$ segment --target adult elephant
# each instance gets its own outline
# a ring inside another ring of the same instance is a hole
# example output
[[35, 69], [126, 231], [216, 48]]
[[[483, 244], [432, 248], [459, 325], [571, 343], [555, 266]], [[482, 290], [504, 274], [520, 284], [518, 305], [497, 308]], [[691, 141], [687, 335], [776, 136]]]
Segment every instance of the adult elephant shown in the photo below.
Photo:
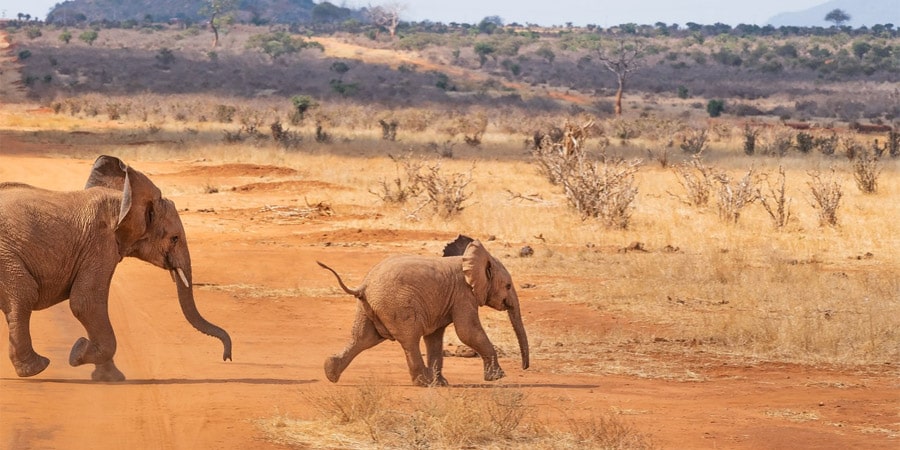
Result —
[[108, 315], [108, 297], [111, 280], [116, 267], [123, 257], [135, 257], [170, 271], [177, 286], [178, 297], [184, 316], [197, 330], [220, 339], [224, 346], [223, 359], [231, 359], [231, 341], [227, 332], [204, 319], [197, 310], [193, 295], [191, 261], [183, 226], [173, 202], [162, 197], [160, 190], [143, 174], [111, 156], [101, 156], [95, 162], [84, 190], [69, 192], [50, 191], [19, 183], [0, 183], [0, 305], [9, 326], [10, 358], [19, 377], [35, 376], [48, 366], [50, 360], [34, 351], [30, 334], [30, 319], [32, 311], [44, 309], [68, 299], [73, 313], [87, 331], [88, 337], [77, 339], [70, 353], [69, 362], [73, 367], [88, 363], [96, 364], [91, 379], [101, 381], [121, 381], [126, 379], [113, 362], [117, 342]]
[[[452, 322], [460, 340], [475, 350], [483, 358], [484, 380], [491, 381], [506, 376], [499, 364], [497, 353], [481, 325], [477, 309], [484, 305], [507, 312], [519, 344], [523, 370], [529, 367], [529, 349], [518, 298], [510, 275], [504, 266], [485, 249], [479, 241], [461, 235], [445, 248], [444, 257], [413, 256], [403, 255], [390, 257], [377, 264], [369, 271], [360, 288], [349, 289], [334, 270], [319, 261], [320, 266], [332, 272], [343, 290], [359, 299], [350, 341], [341, 353], [328, 358], [325, 363], [325, 374], [331, 382], [337, 382], [342, 373], [359, 353], [387, 339], [398, 341], [404, 349], [412, 381], [423, 386], [449, 384], [442, 374], [443, 356], [443, 337], [446, 327]], [[427, 367], [422, 359], [420, 343], [423, 337], [426, 345]]]

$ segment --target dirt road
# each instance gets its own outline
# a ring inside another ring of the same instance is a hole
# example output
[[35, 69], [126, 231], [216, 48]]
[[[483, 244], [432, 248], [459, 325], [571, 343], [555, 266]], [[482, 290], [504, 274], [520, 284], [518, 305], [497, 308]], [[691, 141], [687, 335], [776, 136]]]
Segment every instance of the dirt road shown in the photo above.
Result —
[[[266, 205], [284, 204], [326, 184], [322, 180], [302, 179], [290, 170], [246, 165], [220, 165], [194, 161], [149, 162], [127, 161], [150, 176], [180, 208], [191, 248], [198, 306], [207, 319], [230, 331], [234, 344], [234, 361], [221, 362], [221, 343], [194, 331], [181, 315], [170, 275], [140, 261], [124, 260], [113, 277], [109, 313], [119, 341], [116, 362], [129, 380], [111, 385], [89, 381], [91, 366], [72, 368], [66, 363], [70, 347], [84, 332], [64, 303], [32, 316], [33, 336], [37, 350], [52, 360], [48, 370], [30, 379], [19, 379], [5, 356], [0, 361], [0, 447], [11, 449], [48, 448], [249, 449], [286, 448], [267, 439], [257, 422], [274, 416], [313, 417], [302, 392], [328, 385], [321, 367], [326, 356], [343, 348], [355, 307], [352, 299], [336, 291], [334, 280], [315, 265], [317, 258], [341, 269], [352, 282], [359, 281], [367, 268], [390, 253], [435, 253], [452, 234], [349, 227], [341, 214], [288, 221]], [[503, 382], [528, 392], [529, 401], [563, 424], [566, 417], [616, 410], [660, 448], [898, 448], [898, 379], [883, 373], [867, 375], [776, 364], [737, 366], [709, 363], [699, 382], [555, 371], [562, 363], [532, 351], [532, 368], [523, 372], [514, 357], [501, 360], [509, 376]], [[93, 161], [43, 156], [26, 150], [34, 147], [9, 134], [1, 134], [0, 181], [19, 181], [56, 189], [80, 189]], [[528, 332], [549, 335], [556, 329], [586, 330], [612, 320], [597, 310], [558, 301], [542, 302], [537, 293], [521, 292]], [[351, 388], [370, 378], [395, 386], [400, 393], [413, 393], [399, 345], [386, 343], [362, 354], [345, 373], [339, 385]], [[451, 358], [445, 364], [445, 374], [452, 384], [482, 388], [480, 359]], [[208, 194], [203, 189], [212, 179], [219, 185], [256, 185], [251, 189]], [[7, 354], [7, 339], [0, 339], [0, 354]]]

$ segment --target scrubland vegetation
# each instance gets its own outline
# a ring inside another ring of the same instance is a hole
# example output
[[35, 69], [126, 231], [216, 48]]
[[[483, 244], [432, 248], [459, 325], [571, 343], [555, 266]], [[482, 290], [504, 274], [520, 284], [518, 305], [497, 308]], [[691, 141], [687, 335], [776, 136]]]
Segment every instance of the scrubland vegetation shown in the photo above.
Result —
[[[30, 98], [47, 108], [47, 116], [4, 116], [5, 125], [46, 142], [93, 142], [129, 158], [251, 162], [297, 168], [299, 176], [343, 186], [306, 201], [328, 203], [346, 226], [461, 232], [489, 241], [519, 283], [523, 302], [565, 302], [621, 318], [593, 328], [565, 329], [527, 324], [533, 354], [555, 373], [617, 374], [690, 382], [703, 382], [707, 368], [724, 364], [796, 364], [862, 373], [897, 372], [900, 336], [900, 158], [900, 41], [894, 28], [803, 30], [673, 28], [664, 24], [627, 30], [551, 30], [408, 27], [394, 39], [361, 31], [303, 35], [297, 29], [236, 26], [221, 38], [222, 46], [210, 50], [208, 32], [195, 27], [103, 28], [92, 42], [63, 39], [64, 28], [12, 29]], [[568, 430], [550, 429], [523, 391], [511, 385], [475, 395], [465, 389], [423, 392], [411, 402], [376, 384], [305, 392], [320, 414], [303, 420], [279, 416], [260, 424], [277, 440], [311, 446], [446, 448], [488, 446], [647, 448], [653, 445], [615, 414], [573, 419]], [[613, 115], [614, 76], [597, 64], [597, 46], [622, 38], [644, 40], [645, 55], [625, 94], [624, 115]], [[516, 353], [515, 338], [502, 319], [484, 318], [488, 333], [507, 355]], [[259, 44], [279, 40], [279, 50]], [[229, 186], [209, 186], [210, 195]], [[382, 49], [394, 56], [377, 60]]]

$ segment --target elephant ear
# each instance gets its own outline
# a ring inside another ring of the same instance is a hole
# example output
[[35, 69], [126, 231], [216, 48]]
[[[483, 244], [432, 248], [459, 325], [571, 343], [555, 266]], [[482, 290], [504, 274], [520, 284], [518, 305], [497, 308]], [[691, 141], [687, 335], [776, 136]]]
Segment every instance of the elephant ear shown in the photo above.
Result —
[[456, 239], [445, 246], [443, 250], [443, 257], [459, 256], [463, 255], [467, 246], [475, 240], [465, 235], [459, 235]]
[[117, 158], [109, 156], [101, 156], [96, 160], [85, 188], [100, 186], [120, 191], [122, 195], [116, 230], [117, 239], [121, 252], [140, 238], [152, 224], [155, 214], [154, 207], [161, 198], [161, 192], [144, 174], [126, 165]]
[[130, 210], [132, 199], [130, 181], [128, 175], [128, 166], [119, 159], [111, 156], [103, 155], [96, 159], [89, 177], [84, 188], [87, 189], [99, 186], [123, 192], [123, 196], [117, 223], [117, 227], [124, 219]]
[[478, 240], [474, 240], [468, 244], [463, 254], [462, 269], [467, 283], [471, 288], [479, 305], [482, 306], [487, 303], [490, 287], [493, 276], [492, 258], [487, 251]]

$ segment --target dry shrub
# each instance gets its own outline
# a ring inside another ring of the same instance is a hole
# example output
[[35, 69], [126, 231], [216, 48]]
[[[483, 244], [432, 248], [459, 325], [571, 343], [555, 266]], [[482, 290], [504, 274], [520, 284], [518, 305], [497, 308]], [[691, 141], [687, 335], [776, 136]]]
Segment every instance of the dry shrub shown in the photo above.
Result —
[[790, 204], [791, 200], [786, 196], [786, 176], [784, 166], [778, 166], [778, 178], [773, 182], [766, 177], [767, 191], [758, 190], [757, 195], [760, 202], [771, 218], [776, 229], [780, 229], [787, 225], [792, 216], [790, 208]]
[[860, 148], [852, 164], [854, 178], [859, 189], [862, 193], [869, 194], [877, 193], [878, 179], [882, 169], [877, 157], [875, 156], [874, 152]]
[[443, 172], [440, 162], [429, 162], [410, 153], [400, 157], [389, 156], [395, 163], [397, 174], [390, 182], [384, 179], [380, 181], [378, 190], [368, 190], [386, 203], [403, 204], [415, 199], [417, 203], [415, 209], [407, 215], [411, 218], [417, 218], [417, 213], [427, 206], [431, 206], [434, 213], [443, 218], [447, 218], [459, 213], [465, 209], [464, 203], [473, 195], [467, 189], [473, 178], [474, 162], [471, 170], [466, 173], [453, 173], [447, 174]]
[[784, 127], [768, 129], [759, 141], [760, 152], [764, 155], [781, 157], [786, 155], [793, 146], [794, 134], [792, 129]]
[[701, 154], [707, 147], [709, 140], [708, 129], [688, 128], [683, 133], [683, 140], [679, 147], [688, 154], [697, 155]]
[[589, 448], [595, 448], [609, 450], [632, 450], [653, 448], [652, 444], [646, 436], [635, 430], [616, 416], [608, 414], [597, 417], [593, 417], [585, 421], [579, 421], [569, 420], [570, 434], [576, 441], [572, 447]]
[[581, 420], [569, 419], [567, 432], [533, 418], [538, 410], [528, 404], [528, 396], [520, 390], [506, 387], [455, 389], [423, 389], [409, 401], [387, 387], [367, 382], [357, 387], [331, 387], [302, 393], [305, 398], [313, 407], [316, 417], [308, 421], [296, 420], [280, 415], [260, 422], [270, 439], [290, 445], [318, 448], [408, 448], [419, 449], [508, 448], [566, 449], [573, 448], [636, 449], [653, 448], [647, 437], [631, 428], [615, 415], [609, 414]]
[[842, 184], [838, 181], [835, 170], [832, 166], [830, 171], [830, 175], [823, 175], [818, 170], [809, 172], [811, 179], [808, 183], [811, 190], [813, 208], [818, 209], [819, 226], [836, 226], [838, 222], [837, 213], [843, 193]]
[[580, 127], [566, 122], [561, 142], [556, 142], [548, 135], [543, 136], [539, 147], [533, 154], [541, 170], [548, 178], [550, 182], [561, 186], [568, 201], [581, 215], [582, 219], [591, 218], [600, 219], [606, 227], [625, 229], [629, 223], [632, 211], [632, 204], [638, 191], [635, 185], [635, 175], [641, 162], [640, 160], [627, 161], [623, 159], [603, 157], [601, 161], [590, 161], [586, 155], [583, 147], [589, 135], [588, 131], [594, 122], [590, 121]]
[[473, 178], [472, 173], [475, 167], [474, 162], [471, 170], [467, 173], [456, 173], [444, 174], [441, 170], [440, 162], [426, 165], [425, 170], [417, 173], [417, 181], [422, 186], [422, 190], [427, 197], [420, 205], [418, 209], [431, 204], [435, 213], [444, 219], [457, 214], [466, 208], [463, 203], [469, 199], [472, 194], [466, 190]]
[[757, 178], [754, 174], [752, 168], [739, 180], [734, 180], [728, 175], [724, 173], [720, 173], [714, 177], [718, 183], [717, 195], [718, 199], [717, 206], [719, 217], [723, 220], [730, 223], [737, 223], [743, 208], [755, 202], [758, 197]]
[[702, 207], [707, 205], [711, 195], [712, 183], [718, 172], [715, 168], [708, 166], [703, 162], [701, 154], [696, 154], [688, 161], [682, 163], [675, 168], [676, 178], [678, 182], [686, 191], [686, 199], [670, 193], [670, 195], [680, 199], [684, 203], [696, 207]]
[[418, 175], [425, 162], [423, 159], [414, 157], [411, 153], [397, 157], [390, 155], [389, 156], [395, 163], [396, 176], [390, 182], [383, 178], [379, 183], [380, 190], [376, 191], [370, 189], [369, 192], [378, 197], [385, 203], [403, 204], [419, 195], [422, 189], [420, 184]]

